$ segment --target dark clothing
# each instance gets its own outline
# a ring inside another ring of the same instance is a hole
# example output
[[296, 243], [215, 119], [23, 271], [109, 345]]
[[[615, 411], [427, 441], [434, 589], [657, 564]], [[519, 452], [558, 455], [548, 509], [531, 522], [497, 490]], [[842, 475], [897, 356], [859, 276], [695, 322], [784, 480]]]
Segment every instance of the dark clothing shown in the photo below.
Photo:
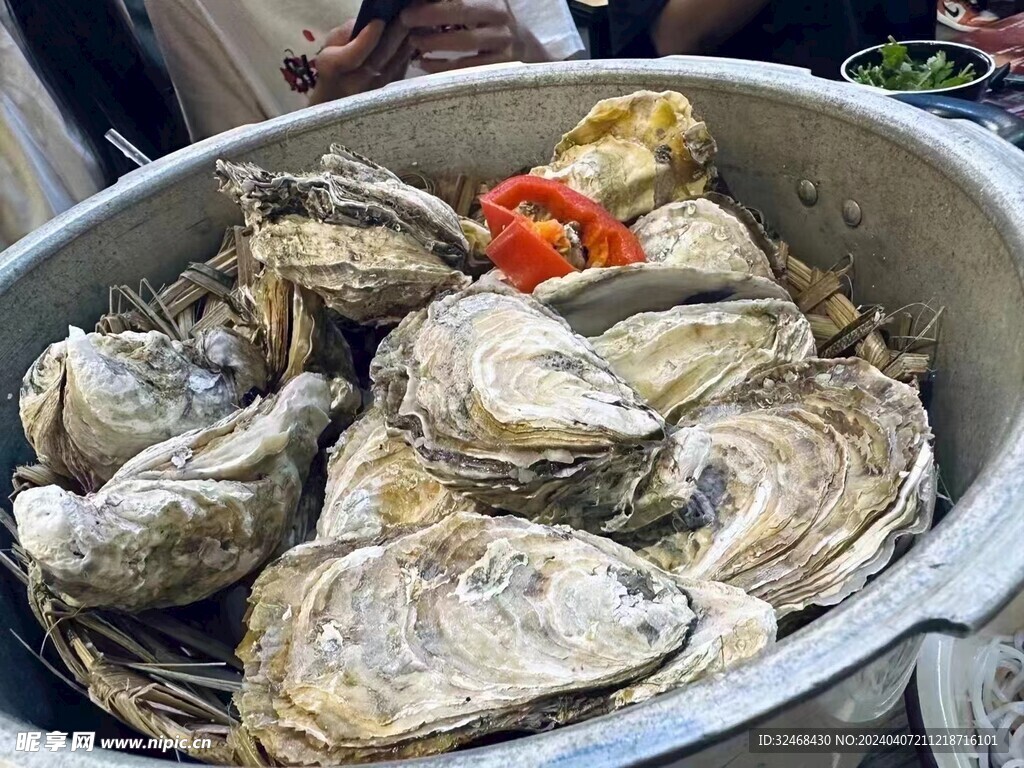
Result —
[[108, 129], [114, 128], [150, 158], [155, 159], [188, 144], [188, 133], [176, 98], [166, 75], [140, 45], [130, 20], [115, 0], [6, 0], [9, 12], [25, 45], [27, 56], [62, 110], [81, 130], [98, 160], [109, 185], [136, 166], [103, 138]]
[[[935, 0], [770, 0], [767, 6], [748, 24], [711, 54], [719, 56], [767, 61], [804, 67], [823, 77], [838, 78], [840, 65], [850, 55], [864, 48], [883, 43], [891, 36], [903, 40], [935, 38]], [[610, 0], [609, 14], [613, 55], [623, 58], [647, 58], [657, 56], [648, 31], [669, 0]]]

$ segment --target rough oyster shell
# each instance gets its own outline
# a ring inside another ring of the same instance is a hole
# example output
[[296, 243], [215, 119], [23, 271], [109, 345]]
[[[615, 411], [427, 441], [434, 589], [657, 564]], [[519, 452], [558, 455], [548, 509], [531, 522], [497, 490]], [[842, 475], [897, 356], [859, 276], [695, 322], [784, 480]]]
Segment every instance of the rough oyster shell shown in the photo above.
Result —
[[562, 316], [576, 332], [589, 337], [599, 336], [617, 323], [641, 312], [656, 312], [687, 304], [701, 304], [748, 299], [772, 299], [791, 300], [783, 286], [769, 279], [735, 272], [712, 272], [685, 267], [652, 263], [639, 263], [621, 267], [593, 268], [545, 281], [536, 287], [532, 296]]
[[672, 201], [701, 196], [714, 174], [713, 161], [717, 147], [705, 124], [695, 118], [689, 101], [679, 93], [641, 91], [630, 95], [600, 101], [579, 124], [562, 138], [549, 165], [534, 168], [530, 173], [559, 181], [598, 202], [621, 221], [630, 221]]
[[572, 332], [565, 322], [530, 298], [495, 281], [443, 298], [408, 318], [382, 342], [371, 368], [376, 403], [383, 409], [388, 427], [401, 433], [427, 471], [448, 487], [488, 505], [529, 515], [545, 522], [564, 522], [595, 530], [598, 520], [618, 528], [639, 503], [645, 519], [666, 515], [688, 499], [707, 452], [707, 439], [699, 430], [681, 430], [668, 435], [663, 420], [611, 371], [586, 340]]
[[316, 292], [340, 315], [358, 323], [381, 324], [393, 322], [428, 303], [437, 293], [465, 286], [470, 279], [454, 268], [463, 264], [470, 249], [458, 217], [443, 201], [404, 183], [391, 172], [337, 145], [322, 160], [322, 171], [305, 175], [275, 174], [252, 165], [218, 161], [217, 170], [224, 191], [240, 205], [254, 233], [249, 243], [253, 256], [280, 277]]
[[792, 302], [770, 299], [679, 306], [662, 312], [644, 312], [623, 320], [598, 337], [591, 339], [597, 352], [611, 364], [613, 370], [628, 383], [668, 420], [674, 421], [681, 413], [717, 398], [761, 372], [780, 364], [798, 361], [814, 355], [815, 347], [811, 328], [806, 318]]
[[[540, 730], [644, 698], [754, 656], [775, 638], [771, 607], [724, 585], [698, 584], [663, 573], [612, 542], [565, 528], [550, 528], [516, 518], [457, 513], [427, 528], [378, 546], [355, 549], [333, 541], [298, 547], [262, 573], [253, 588], [247, 634], [237, 652], [245, 665], [245, 681], [235, 700], [245, 726], [274, 759], [288, 764], [322, 764], [438, 753], [485, 734], [506, 730]], [[366, 600], [366, 587], [373, 584], [373, 598]]]
[[210, 329], [185, 342], [174, 341], [160, 332], [108, 334], [88, 333], [72, 327], [69, 337], [48, 347], [26, 373], [20, 394], [20, 414], [25, 434], [42, 462], [58, 473], [76, 479], [85, 489], [95, 489], [111, 477], [123, 464], [144, 449], [179, 434], [210, 425], [235, 410], [249, 390], [263, 388], [267, 382], [266, 364], [258, 349], [234, 332], [221, 328]]
[[476, 503], [458, 496], [440, 484], [421, 467], [412, 449], [401, 438], [388, 435], [382, 411], [372, 408], [341, 436], [330, 459], [325, 503], [317, 527], [317, 538], [354, 543], [361, 546], [387, 538], [395, 531], [430, 525], [458, 511], [472, 511], [478, 508]]
[[14, 509], [20, 541], [36, 563], [43, 581], [73, 605], [138, 611], [146, 608], [190, 604], [230, 584], [260, 565], [278, 545], [297, 506], [307, 470], [317, 450], [317, 437], [327, 424], [330, 392], [322, 377], [305, 373], [286, 385], [278, 394], [236, 412], [208, 428], [190, 432], [148, 448], [122, 467], [99, 492], [81, 497], [54, 486], [26, 490], [15, 499]]
[[742, 218], [736, 206], [726, 207], [709, 199], [694, 199], [665, 205], [646, 215], [634, 224], [632, 231], [639, 241], [649, 262], [660, 263], [717, 272], [735, 271], [771, 279], [773, 275], [771, 258], [775, 253], [767, 237], [749, 214]]
[[784, 365], [756, 377], [747, 389], [733, 389], [724, 399], [689, 414], [686, 421], [708, 430], [712, 440], [711, 456], [688, 508], [675, 518], [642, 532], [629, 544], [656, 563], [679, 574], [729, 583], [773, 604], [780, 616], [813, 605], [831, 605], [863, 586], [867, 577], [885, 566], [897, 537], [927, 529], [934, 501], [934, 469], [927, 416], [914, 389], [890, 379], [862, 360], [812, 360]]

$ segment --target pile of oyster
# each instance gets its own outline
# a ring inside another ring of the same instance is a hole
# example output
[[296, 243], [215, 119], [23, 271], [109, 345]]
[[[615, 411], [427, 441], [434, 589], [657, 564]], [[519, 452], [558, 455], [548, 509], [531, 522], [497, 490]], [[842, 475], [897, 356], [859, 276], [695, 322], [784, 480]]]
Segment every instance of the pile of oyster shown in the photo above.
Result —
[[[763, 652], [775, 639], [777, 618], [842, 601], [888, 564], [898, 540], [927, 529], [935, 495], [928, 418], [915, 391], [858, 359], [817, 359], [811, 327], [783, 285], [778, 247], [748, 210], [713, 191], [715, 142], [680, 94], [642, 92], [601, 103], [557, 145], [551, 164], [532, 171], [590, 197], [631, 228], [648, 258], [643, 264], [576, 271], [523, 294], [495, 271], [474, 282], [465, 270], [482, 228], [369, 160], [336, 145], [309, 173], [272, 172], [249, 164], [217, 163], [222, 190], [240, 205], [257, 271], [233, 292], [222, 323], [177, 340], [159, 332], [72, 333], [46, 350], [25, 376], [20, 405], [27, 438], [59, 483], [22, 491], [14, 500], [19, 539], [32, 560], [32, 578], [73, 606], [134, 611], [192, 604], [240, 581], [251, 586], [245, 636], [237, 652], [246, 672], [235, 705], [247, 734], [279, 764], [312, 765], [437, 753], [496, 732], [542, 730], [638, 702], [728, 669]], [[389, 329], [367, 365], [349, 347], [379, 336]]]

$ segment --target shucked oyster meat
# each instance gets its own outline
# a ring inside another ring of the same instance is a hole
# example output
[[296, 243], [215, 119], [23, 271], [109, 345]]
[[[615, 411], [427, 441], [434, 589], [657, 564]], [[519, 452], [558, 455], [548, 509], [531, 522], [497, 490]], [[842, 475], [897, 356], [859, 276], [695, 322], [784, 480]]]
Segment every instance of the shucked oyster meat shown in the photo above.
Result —
[[371, 408], [341, 436], [330, 459], [325, 503], [317, 527], [318, 538], [361, 544], [375, 543], [399, 530], [430, 525], [458, 511], [472, 511], [478, 507], [476, 503], [458, 496], [440, 484], [421, 467], [412, 449], [399, 437], [389, 435], [380, 408]]
[[668, 420], [675, 421], [684, 412], [723, 395], [761, 372], [780, 364], [797, 361], [815, 355], [814, 338], [808, 321], [792, 302], [770, 299], [679, 306], [662, 312], [643, 312], [623, 320], [592, 341], [596, 350], [614, 370]]
[[620, 221], [630, 221], [670, 202], [702, 195], [714, 174], [713, 161], [717, 148], [704, 123], [695, 118], [689, 101], [679, 93], [641, 91], [630, 95], [600, 101], [575, 128], [565, 135], [557, 146], [550, 164], [532, 169], [533, 174], [557, 180], [601, 204]]
[[383, 341], [371, 366], [376, 404], [383, 409], [388, 428], [399, 431], [428, 472], [450, 488], [486, 504], [532, 516], [546, 522], [569, 521], [592, 530], [617, 528], [637, 510], [647, 519], [656, 519], [686, 502], [707, 453], [707, 437], [698, 430], [667, 431], [663, 419], [614, 374], [586, 340], [572, 332], [565, 322], [527, 296], [494, 282], [443, 298], [408, 318]]
[[565, 528], [551, 528], [515, 518], [458, 513], [422, 530], [377, 546], [354, 549], [338, 542], [319, 542], [294, 549], [260, 576], [252, 592], [247, 634], [237, 652], [246, 667], [243, 687], [235, 700], [245, 726], [275, 760], [289, 764], [322, 764], [430, 754], [448, 749], [485, 734], [506, 730], [540, 730], [644, 698], [732, 666], [761, 652], [774, 639], [775, 625], [770, 606], [723, 585], [695, 583], [665, 574], [612, 542]]
[[887, 564], [897, 536], [920, 532], [929, 526], [934, 496], [934, 470], [927, 417], [914, 389], [888, 378], [862, 360], [810, 360], [781, 366], [754, 377], [747, 388], [733, 389], [722, 399], [687, 415], [686, 422], [706, 428], [712, 439], [711, 457], [690, 503], [680, 514], [638, 534], [629, 543], [654, 562], [677, 573], [729, 583], [771, 603], [781, 615], [812, 605], [832, 605], [863, 586], [866, 579]]
[[773, 275], [771, 259], [775, 257], [774, 245], [750, 214], [727, 199], [719, 197], [715, 200], [699, 199], [671, 203], [661, 207], [641, 218], [632, 228], [643, 249], [648, 261], [715, 272], [734, 271], [771, 279]]
[[458, 270], [470, 250], [458, 217], [443, 201], [404, 183], [391, 172], [335, 144], [323, 158], [321, 170], [307, 174], [272, 173], [252, 165], [218, 161], [217, 168], [223, 191], [239, 203], [253, 232], [250, 244], [252, 255], [276, 275], [318, 293], [334, 311], [355, 322], [373, 324], [396, 322], [409, 312], [424, 306], [440, 292], [465, 286], [470, 279]]
[[127, 461], [147, 447], [193, 429], [206, 427], [235, 410], [250, 389], [262, 389], [267, 383], [266, 363], [258, 349], [237, 334], [219, 327], [199, 333], [195, 339], [179, 343], [159, 332], [100, 335], [72, 328], [68, 339], [49, 346], [25, 375], [20, 395], [20, 414], [26, 436], [42, 462], [61, 475], [77, 479], [85, 489], [97, 489]]
[[36, 562], [42, 580], [74, 606], [116, 608], [129, 611], [193, 603], [229, 585], [262, 564], [279, 543], [296, 508], [308, 468], [317, 450], [317, 438], [328, 422], [330, 394], [324, 379], [313, 374], [302, 374], [283, 388], [278, 394], [236, 412], [207, 428], [193, 431], [148, 448], [122, 467], [99, 492], [82, 497], [53, 486], [26, 490], [15, 499], [14, 508], [20, 542]]

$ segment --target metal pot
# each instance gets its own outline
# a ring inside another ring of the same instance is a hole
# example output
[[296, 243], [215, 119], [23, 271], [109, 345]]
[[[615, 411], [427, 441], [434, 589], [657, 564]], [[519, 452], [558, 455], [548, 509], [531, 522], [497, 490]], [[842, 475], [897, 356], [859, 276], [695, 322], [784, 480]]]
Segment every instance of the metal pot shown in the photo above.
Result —
[[[677, 89], [691, 96], [721, 145], [720, 168], [740, 200], [763, 209], [801, 258], [827, 268], [848, 252], [854, 254], [859, 300], [895, 308], [921, 299], [946, 306], [932, 413], [945, 486], [958, 503], [951, 513], [903, 558], [857, 595], [753, 663], [726, 675], [595, 721], [444, 757], [444, 765], [621, 765], [687, 755], [715, 744], [860, 674], [873, 659], [901, 657], [926, 630], [962, 635], [979, 627], [1024, 587], [1024, 412], [1020, 398], [1024, 375], [1024, 156], [986, 131], [941, 120], [859, 88], [824, 81], [784, 68], [724, 60], [676, 59], [659, 61], [590, 62], [511, 68], [415, 81], [224, 134], [146, 166], [41, 229], [0, 256], [0, 381], [0, 473], [5, 479], [14, 465], [30, 458], [18, 421], [16, 396], [22, 373], [45, 345], [65, 335], [67, 324], [90, 325], [104, 308], [110, 283], [172, 279], [188, 261], [206, 258], [237, 214], [217, 193], [211, 172], [215, 158], [247, 159], [280, 169], [309, 166], [330, 141], [342, 141], [396, 170], [417, 169], [427, 174], [459, 168], [494, 177], [546, 159], [555, 141], [599, 99], [640, 89]], [[82, 708], [71, 709], [63, 684], [29, 657], [11, 633], [0, 633], [0, 755], [13, 755], [16, 730], [81, 728]], [[126, 753], [16, 753], [18, 764], [136, 766], [157, 764]], [[41, 639], [17, 585], [0, 578], [0, 607], [8, 627], [36, 648]]]
[[[968, 64], [973, 65], [978, 77], [969, 83], [948, 88], [918, 91], [888, 91], [872, 86], [858, 84], [862, 88], [869, 89], [879, 94], [892, 97], [942, 117], [967, 120], [987, 128], [1012, 144], [1024, 149], [1024, 119], [994, 105], [980, 102], [992, 84], [1006, 75], [1010, 65], [997, 69], [995, 58], [980, 49], [959, 43], [927, 40], [904, 42], [914, 60], [925, 60], [941, 49], [954, 64], [957, 72]], [[848, 82], [857, 84], [853, 75], [858, 66], [879, 62], [882, 45], [868, 48], [852, 55], [841, 65], [840, 74]]]

